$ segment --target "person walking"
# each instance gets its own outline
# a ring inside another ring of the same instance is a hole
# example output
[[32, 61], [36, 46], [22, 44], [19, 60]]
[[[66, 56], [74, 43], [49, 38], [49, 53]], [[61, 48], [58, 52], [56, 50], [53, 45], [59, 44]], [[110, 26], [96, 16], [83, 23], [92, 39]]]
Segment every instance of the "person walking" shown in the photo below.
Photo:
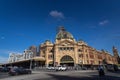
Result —
[[98, 69], [99, 71], [99, 76], [104, 76], [105, 74], [103, 66], [102, 65], [98, 67], [100, 68]]

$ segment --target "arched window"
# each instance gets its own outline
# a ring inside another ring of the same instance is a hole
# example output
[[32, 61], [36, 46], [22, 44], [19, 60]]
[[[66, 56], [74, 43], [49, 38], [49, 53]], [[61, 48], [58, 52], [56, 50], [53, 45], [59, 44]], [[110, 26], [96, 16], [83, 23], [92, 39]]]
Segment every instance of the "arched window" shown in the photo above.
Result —
[[67, 61], [73, 61], [73, 58], [69, 56], [65, 55], [67, 56], [63, 56], [60, 61], [62, 62]]

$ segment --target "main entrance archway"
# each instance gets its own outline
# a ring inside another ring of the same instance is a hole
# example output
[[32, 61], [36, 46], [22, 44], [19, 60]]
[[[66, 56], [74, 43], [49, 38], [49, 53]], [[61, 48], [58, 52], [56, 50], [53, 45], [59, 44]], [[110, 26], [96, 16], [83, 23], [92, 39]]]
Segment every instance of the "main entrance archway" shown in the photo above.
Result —
[[60, 60], [60, 65], [73, 66], [74, 66], [74, 61], [72, 57], [68, 55], [63, 56]]

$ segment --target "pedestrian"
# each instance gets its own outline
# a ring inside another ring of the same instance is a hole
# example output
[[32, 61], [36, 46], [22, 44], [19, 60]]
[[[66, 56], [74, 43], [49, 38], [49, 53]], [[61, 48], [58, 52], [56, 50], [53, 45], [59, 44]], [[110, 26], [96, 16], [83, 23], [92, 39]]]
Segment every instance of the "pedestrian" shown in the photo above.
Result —
[[99, 70], [99, 76], [104, 76], [105, 74], [103, 66], [99, 66], [98, 72]]

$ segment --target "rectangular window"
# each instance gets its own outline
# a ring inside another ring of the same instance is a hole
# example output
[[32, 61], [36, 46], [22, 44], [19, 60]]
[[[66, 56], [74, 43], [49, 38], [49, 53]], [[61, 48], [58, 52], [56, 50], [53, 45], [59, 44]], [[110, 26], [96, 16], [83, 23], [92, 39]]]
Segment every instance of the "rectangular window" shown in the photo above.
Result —
[[65, 46], [64, 49], [65, 50], [66, 50]]
[[94, 64], [94, 62], [95, 61], [91, 60], [91, 64]]
[[60, 47], [59, 50], [62, 51], [62, 47]]
[[53, 58], [52, 55], [48, 55], [48, 59], [52, 59]]
[[79, 54], [79, 57], [83, 57], [83, 54]]
[[102, 56], [100, 55], [98, 55], [98, 59], [102, 59]]
[[89, 60], [87, 60], [88, 65], [89, 64]]
[[86, 54], [87, 59], [88, 58], [88, 54]]
[[90, 58], [92, 58], [93, 60], [94, 56], [93, 54], [92, 54], [90, 54]]

